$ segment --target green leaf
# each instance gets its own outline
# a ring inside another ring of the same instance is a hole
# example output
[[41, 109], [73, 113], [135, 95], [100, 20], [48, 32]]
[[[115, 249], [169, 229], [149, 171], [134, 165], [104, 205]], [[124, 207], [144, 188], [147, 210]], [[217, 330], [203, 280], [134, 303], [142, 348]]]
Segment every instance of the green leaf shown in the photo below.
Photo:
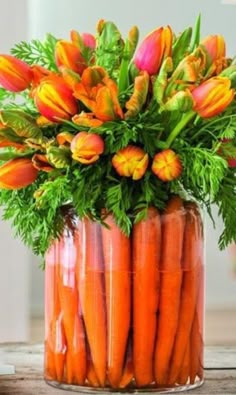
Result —
[[43, 42], [39, 40], [35, 39], [30, 42], [22, 41], [14, 46], [11, 51], [13, 55], [31, 65], [38, 64], [44, 67], [48, 68], [53, 71], [58, 71], [57, 67], [55, 63], [55, 45], [58, 40], [51, 34], [47, 34]]
[[56, 167], [54, 168], [61, 169], [68, 167], [71, 163], [71, 151], [69, 150], [65, 147], [61, 146], [62, 147], [56, 147], [52, 146], [47, 149], [47, 156], [50, 163]]
[[12, 129], [13, 129], [16, 134], [21, 137], [38, 139], [38, 140], [42, 139], [42, 132], [35, 122], [35, 119], [28, 114], [20, 110], [16, 110], [15, 109], [11, 110], [5, 110], [1, 111], [0, 117], [3, 124]]
[[0, 148], [0, 161], [7, 161], [12, 159], [24, 157], [28, 157], [28, 156], [32, 155], [32, 151], [30, 150], [22, 152], [10, 150], [1, 150]]
[[185, 29], [176, 40], [173, 46], [172, 52], [172, 56], [174, 68], [176, 68], [176, 67], [180, 61], [181, 61], [188, 51], [192, 35], [192, 28], [190, 27], [186, 29]]
[[122, 58], [124, 45], [121, 34], [116, 25], [113, 22], [107, 21], [104, 24], [101, 32], [97, 39], [96, 58], [96, 64], [104, 68], [105, 68], [109, 75], [115, 79], [118, 79], [119, 68]]
[[194, 31], [193, 29], [192, 39], [190, 45], [189, 51], [190, 53], [194, 51], [194, 49], [198, 47], [200, 42], [200, 38], [201, 20], [201, 14], [199, 14], [195, 22]]
[[118, 86], [119, 92], [120, 94], [124, 92], [129, 86], [129, 65], [135, 51], [138, 42], [139, 34], [138, 28], [135, 25], [130, 31], [127, 39], [125, 43], [125, 45], [122, 56], [122, 60], [121, 62], [119, 75]]

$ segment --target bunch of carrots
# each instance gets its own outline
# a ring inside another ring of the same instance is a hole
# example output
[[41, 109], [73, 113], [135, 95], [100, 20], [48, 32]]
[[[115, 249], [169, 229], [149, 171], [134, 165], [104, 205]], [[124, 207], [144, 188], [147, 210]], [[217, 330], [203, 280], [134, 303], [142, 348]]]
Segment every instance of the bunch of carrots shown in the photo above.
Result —
[[53, 243], [46, 256], [46, 340], [45, 367], [46, 379], [59, 382], [84, 386], [122, 388], [133, 386], [141, 388], [150, 387], [172, 387], [192, 383], [203, 378], [203, 341], [202, 337], [203, 281], [203, 235], [201, 218], [197, 206], [191, 202], [184, 202], [178, 197], [173, 197], [169, 202], [164, 213], [160, 213], [153, 206], [148, 209], [147, 218], [133, 225], [132, 236], [126, 237], [116, 224], [111, 214], [106, 215], [107, 228], [87, 218], [76, 221], [76, 228], [72, 231], [67, 229], [62, 237]]

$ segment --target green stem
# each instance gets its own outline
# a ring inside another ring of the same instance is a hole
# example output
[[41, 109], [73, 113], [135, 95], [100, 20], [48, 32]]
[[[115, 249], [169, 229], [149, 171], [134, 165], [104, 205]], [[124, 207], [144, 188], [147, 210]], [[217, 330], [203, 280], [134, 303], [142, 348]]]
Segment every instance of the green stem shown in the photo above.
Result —
[[220, 118], [214, 119], [214, 120], [207, 123], [203, 125], [204, 126], [200, 128], [192, 137], [192, 139], [196, 139], [204, 130], [210, 126], [214, 125], [212, 124], [216, 124], [220, 122], [221, 122], [226, 119], [231, 119], [236, 117], [236, 115], [232, 114], [226, 116], [224, 116]]
[[170, 147], [172, 143], [180, 133], [187, 124], [196, 114], [194, 111], [189, 111], [181, 120], [175, 127], [169, 135], [169, 136], [166, 141], [166, 145], [168, 149]]

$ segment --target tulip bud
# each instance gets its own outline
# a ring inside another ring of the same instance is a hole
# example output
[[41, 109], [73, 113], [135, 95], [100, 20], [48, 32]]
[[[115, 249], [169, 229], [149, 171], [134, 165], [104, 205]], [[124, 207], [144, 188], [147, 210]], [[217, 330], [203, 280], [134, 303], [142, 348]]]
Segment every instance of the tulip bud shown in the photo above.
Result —
[[87, 47], [91, 49], [95, 49], [96, 45], [96, 40], [94, 36], [92, 34], [88, 33], [82, 33], [81, 36], [83, 40], [83, 42], [86, 48]]
[[180, 91], [178, 92], [169, 99], [167, 101], [163, 107], [165, 110], [169, 111], [173, 111], [186, 112], [191, 110], [193, 105], [193, 99], [191, 94], [190, 91], [186, 90], [187, 91]]
[[232, 101], [234, 97], [234, 90], [230, 89], [231, 83], [228, 78], [224, 77], [216, 76], [218, 77], [213, 77], [207, 80], [197, 87], [191, 92], [194, 100], [194, 105], [193, 109], [203, 118], [207, 118], [215, 116], [224, 111], [226, 108]]
[[223, 36], [219, 35], [208, 35], [201, 43], [205, 48], [208, 54], [210, 63], [209, 69], [207, 71], [207, 75], [210, 76], [214, 75], [214, 74], [218, 75], [226, 66], [227, 68], [227, 59], [225, 58], [226, 54], [225, 42]]
[[25, 158], [18, 158], [9, 161], [4, 164], [0, 167], [0, 188], [5, 189], [9, 189], [11, 190], [23, 188], [33, 183], [36, 179], [38, 174], [38, 170], [33, 166], [31, 159]]
[[69, 69], [81, 75], [83, 71], [86, 67], [85, 59], [84, 59], [78, 46], [75, 44], [71, 42], [65, 40], [61, 40], [56, 43], [55, 50], [55, 57], [56, 63], [58, 67], [64, 66]]
[[139, 47], [136, 54], [134, 58], [134, 62], [136, 66], [139, 70], [143, 70], [147, 71], [149, 75], [157, 74], [163, 60], [165, 56], [170, 56], [172, 47], [172, 29], [168, 26], [165, 28], [161, 27], [152, 31], [152, 32], [148, 34]]
[[77, 161], [84, 164], [90, 164], [95, 162], [99, 159], [99, 155], [101, 155], [104, 151], [104, 141], [99, 135], [86, 132], [79, 132], [73, 139], [71, 143], [72, 158]]
[[113, 157], [112, 160], [112, 164], [115, 169], [120, 176], [130, 177], [134, 180], [138, 180], [142, 178], [146, 171], [148, 164], [149, 160], [148, 158], [148, 154], [144, 152], [141, 148], [134, 146], [130, 145], [118, 151]]
[[205, 47], [210, 57], [212, 62], [214, 62], [217, 60], [226, 56], [226, 52], [225, 43], [223, 36], [219, 35], [210, 35], [208, 36], [202, 40], [201, 44]]
[[71, 90], [61, 77], [50, 77], [43, 79], [37, 88], [35, 92], [34, 98], [35, 104], [41, 114], [49, 120], [55, 122], [59, 122], [59, 119], [70, 119], [72, 115], [76, 114], [78, 111], [78, 107], [75, 99]]
[[174, 151], [170, 149], [166, 149], [161, 152], [156, 154], [153, 159], [152, 168], [153, 173], [160, 179], [165, 182], [171, 181], [179, 177], [182, 171], [182, 165], [179, 157]]
[[21, 60], [14, 57], [10, 55], [0, 55], [0, 83], [4, 89], [13, 92], [20, 92], [28, 88], [32, 80], [33, 75], [30, 66], [26, 63]]

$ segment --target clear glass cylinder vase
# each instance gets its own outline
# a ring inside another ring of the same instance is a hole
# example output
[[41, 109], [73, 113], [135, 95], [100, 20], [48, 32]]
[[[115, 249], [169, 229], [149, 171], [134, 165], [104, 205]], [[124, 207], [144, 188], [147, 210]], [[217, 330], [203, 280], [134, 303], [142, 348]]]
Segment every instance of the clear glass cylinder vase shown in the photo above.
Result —
[[112, 215], [106, 215], [105, 226], [88, 218], [80, 219], [66, 215], [64, 234], [53, 242], [46, 255], [45, 310], [45, 378], [48, 383], [56, 387], [89, 393], [99, 391], [103, 393], [115, 391], [134, 392], [176, 392], [197, 387], [203, 383], [203, 340], [204, 286], [203, 230], [200, 212], [195, 203], [183, 202], [177, 197], [169, 202], [165, 211], [161, 213], [153, 207], [148, 208], [146, 218], [133, 226], [130, 236], [126, 236], [116, 224]]

